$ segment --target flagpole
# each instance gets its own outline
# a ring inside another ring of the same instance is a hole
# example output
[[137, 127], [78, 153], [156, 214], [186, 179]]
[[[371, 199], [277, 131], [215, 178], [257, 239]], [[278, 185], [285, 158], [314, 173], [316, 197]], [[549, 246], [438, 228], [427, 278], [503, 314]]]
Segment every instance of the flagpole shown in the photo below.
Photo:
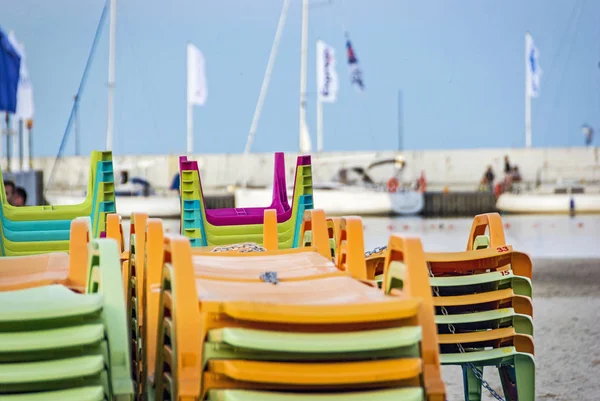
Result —
[[20, 144], [19, 143], [19, 133], [18, 129], [19, 125], [19, 121], [17, 117], [13, 115], [12, 125], [13, 125], [11, 141], [12, 141], [12, 156], [13, 154], [12, 162], [12, 171], [20, 171], [20, 162], [18, 157]]
[[24, 134], [24, 151], [25, 167], [25, 171], [28, 171], [33, 168], [32, 159], [32, 135], [33, 121], [31, 118], [26, 121], [26, 127], [27, 129]]
[[10, 117], [8, 111], [5, 112], [6, 134], [6, 145], [7, 161], [7, 165], [6, 167], [8, 172], [12, 171], [11, 170], [11, 158], [10, 137]]
[[113, 143], [114, 117], [114, 99], [115, 77], [115, 50], [116, 42], [115, 44], [116, 34], [116, 0], [110, 0], [110, 20], [109, 43], [109, 55], [108, 100], [107, 122], [106, 143], [106, 150], [111, 151]]
[[531, 75], [529, 63], [529, 54], [530, 50], [531, 36], [527, 30], [525, 37], [525, 144], [526, 148], [530, 148], [532, 144], [531, 116], [531, 89], [530, 91], [531, 83]]
[[186, 147], [187, 155], [190, 157], [193, 152], [193, 113], [194, 109], [190, 97], [190, 86], [191, 82], [190, 75], [191, 71], [190, 48], [190, 42], [187, 43], [186, 50], [186, 109], [187, 113], [186, 130]]
[[307, 132], [306, 121], [306, 97], [307, 75], [307, 62], [308, 40], [308, 18], [309, 4], [308, 0], [303, 0], [302, 5], [301, 45], [300, 94], [299, 119], [299, 152], [305, 152], [304, 136]]
[[403, 116], [402, 91], [398, 89], [397, 96], [397, 105], [398, 111], [397, 109], [398, 117], [397, 115], [398, 121], [398, 150], [403, 152], [404, 148], [404, 143]]
[[20, 171], [25, 171], [24, 154], [23, 143], [24, 125], [24, 121], [21, 119], [19, 119], [18, 133], [19, 139], [19, 167]]
[[193, 104], [191, 104], [188, 99], [187, 104], [187, 145], [186, 150], [187, 148], [187, 154], [190, 155], [193, 153]]
[[323, 102], [319, 99], [319, 95], [317, 93], [317, 152], [320, 153], [323, 151]]

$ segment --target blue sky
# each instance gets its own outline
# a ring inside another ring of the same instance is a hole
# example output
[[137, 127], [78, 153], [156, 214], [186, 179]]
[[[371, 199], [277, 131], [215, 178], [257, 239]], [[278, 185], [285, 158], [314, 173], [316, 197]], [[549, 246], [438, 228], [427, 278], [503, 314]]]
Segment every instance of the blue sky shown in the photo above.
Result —
[[[337, 48], [340, 87], [337, 104], [324, 104], [324, 135], [325, 151], [397, 149], [397, 90], [404, 91], [404, 149], [425, 149], [524, 146], [524, 34], [529, 29], [540, 52], [540, 64], [544, 72], [540, 97], [532, 101], [533, 146], [582, 146], [581, 124], [588, 123], [600, 130], [600, 2], [577, 0], [333, 0], [330, 5], [311, 8], [309, 22], [308, 122], [312, 140], [316, 145], [315, 62], [315, 41], [320, 38]], [[199, 46], [206, 58], [209, 96], [206, 105], [195, 109], [195, 153], [238, 153], [243, 152], [282, 4], [281, 0], [169, 0], [118, 0], [114, 153], [119, 154], [160, 153], [184, 153], [186, 144], [185, 49], [187, 40]], [[36, 105], [34, 155], [51, 157], [57, 153], [104, 2], [100, 0], [4, 1], [0, 15], [0, 26], [6, 32], [12, 30], [25, 45]], [[298, 146], [298, 124], [301, 0], [293, 0], [253, 148], [253, 152], [296, 151]], [[79, 118], [82, 154], [105, 147], [108, 57], [108, 28], [105, 24], [82, 99]], [[366, 93], [360, 94], [350, 86], [344, 48], [344, 29], [348, 30], [364, 74]], [[73, 131], [64, 154], [74, 154]]]

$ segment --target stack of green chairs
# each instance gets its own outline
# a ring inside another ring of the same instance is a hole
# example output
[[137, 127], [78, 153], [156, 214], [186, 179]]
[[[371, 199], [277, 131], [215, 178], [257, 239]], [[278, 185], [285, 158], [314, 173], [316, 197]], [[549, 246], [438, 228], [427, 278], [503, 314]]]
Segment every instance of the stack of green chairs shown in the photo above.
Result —
[[500, 394], [483, 379], [484, 366], [496, 366], [499, 372], [504, 398], [509, 401], [535, 401], [535, 370], [533, 332], [532, 281], [532, 266], [530, 258], [525, 254], [515, 251], [506, 243], [501, 218], [496, 212], [474, 217], [466, 252], [451, 253], [426, 253], [435, 305], [442, 365], [458, 365], [462, 367], [464, 384], [465, 401], [478, 401], [482, 399], [482, 386], [495, 397], [502, 399]]
[[88, 186], [86, 199], [81, 204], [75, 205], [43, 206], [35, 206], [15, 207], [8, 204], [2, 178], [0, 181], [0, 256], [17, 256], [62, 251], [67, 251], [69, 247], [69, 234], [70, 224], [73, 219], [78, 217], [89, 216], [92, 222], [91, 233], [92, 238], [100, 238], [105, 231], [106, 215], [116, 211], [114, 188], [114, 177], [112, 159], [112, 153], [108, 151], [95, 151], [91, 154]]
[[442, 365], [460, 365], [463, 370], [465, 397], [467, 401], [482, 400], [482, 384], [494, 395], [498, 394], [483, 378], [484, 366], [496, 366], [499, 372], [505, 400], [535, 401], [535, 365], [534, 358], [531, 262], [527, 256], [513, 251], [512, 247], [503, 245], [499, 254], [496, 248], [480, 246], [489, 242], [488, 238], [477, 236], [474, 244], [478, 249], [463, 253], [461, 266], [457, 266], [458, 256], [449, 259], [447, 254], [427, 254], [432, 276], [431, 282], [436, 310], [436, 320], [439, 336], [441, 359]]
[[[88, 265], [79, 267], [87, 270], [87, 287], [85, 293], [76, 292], [64, 284], [39, 285], [34, 276], [19, 277], [20, 270], [27, 270], [39, 256], [26, 256], [0, 259], [0, 288], [14, 287], [18, 283], [23, 289], [0, 291], [0, 397], [2, 401], [128, 401], [134, 400], [134, 389], [130, 374], [130, 360], [125, 305], [123, 295], [118, 246], [112, 239], [96, 239], [91, 242], [88, 251]], [[57, 267], [48, 265], [49, 272]], [[69, 268], [69, 275], [75, 273]]]
[[[502, 222], [497, 212], [475, 216], [466, 251], [447, 253], [425, 253], [436, 312], [435, 320], [439, 335], [441, 365], [457, 365], [462, 367], [465, 401], [481, 401], [483, 387], [497, 399], [528, 401], [535, 401], [535, 368], [533, 335], [532, 276], [532, 264], [528, 255], [513, 250], [512, 246], [506, 245]], [[504, 398], [483, 377], [484, 366], [494, 366], [498, 368]], [[390, 267], [395, 279], [391, 285], [395, 288], [402, 288], [403, 266], [393, 263]], [[375, 277], [381, 286], [383, 279], [383, 273]]]

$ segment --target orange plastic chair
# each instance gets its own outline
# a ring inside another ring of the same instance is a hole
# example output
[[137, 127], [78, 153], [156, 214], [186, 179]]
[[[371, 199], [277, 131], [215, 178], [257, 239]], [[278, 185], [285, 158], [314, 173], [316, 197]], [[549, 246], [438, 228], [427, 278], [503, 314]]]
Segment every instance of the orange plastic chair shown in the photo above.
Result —
[[[54, 284], [62, 284], [77, 292], [84, 293], [87, 281], [88, 247], [90, 236], [90, 223], [89, 218], [76, 218], [71, 222], [70, 233], [69, 253], [57, 252], [27, 256], [7, 257], [0, 258], [0, 291], [6, 291], [29, 288]], [[14, 267], [17, 260], [18, 268]]]

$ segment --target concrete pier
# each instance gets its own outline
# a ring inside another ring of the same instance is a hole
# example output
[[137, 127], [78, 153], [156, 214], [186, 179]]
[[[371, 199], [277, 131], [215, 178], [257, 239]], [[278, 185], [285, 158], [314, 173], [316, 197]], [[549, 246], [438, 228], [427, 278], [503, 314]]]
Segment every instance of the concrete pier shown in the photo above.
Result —
[[[600, 166], [599, 147], [573, 147], [569, 148], [439, 150], [401, 152], [407, 162], [402, 181], [414, 182], [424, 170], [428, 184], [428, 190], [437, 191], [447, 187], [452, 191], [475, 191], [488, 165], [493, 167], [497, 181], [503, 179], [504, 155], [509, 155], [511, 163], [518, 165], [524, 181], [533, 184], [539, 181], [551, 183], [560, 178], [582, 180], [589, 182], [600, 182]], [[199, 162], [203, 185], [205, 189], [223, 188], [241, 181], [249, 171], [248, 184], [261, 186], [270, 185], [273, 177], [273, 153], [250, 154], [245, 161], [241, 154], [201, 154], [190, 157]], [[178, 170], [178, 155], [115, 155], [115, 170], [128, 169], [131, 175], [145, 176], [158, 190], [167, 189]], [[313, 176], [315, 180], [330, 180], [340, 167], [365, 166], [376, 159], [396, 157], [397, 151], [379, 152], [347, 152], [325, 153], [313, 156]], [[82, 189], [87, 184], [88, 157], [65, 157], [59, 161], [54, 181], [51, 186], [52, 190]], [[55, 158], [34, 158], [34, 168], [43, 170], [46, 183]], [[372, 178], [386, 182], [392, 173], [391, 166], [372, 169]], [[289, 173], [294, 170], [297, 153], [286, 153], [286, 165]]]

